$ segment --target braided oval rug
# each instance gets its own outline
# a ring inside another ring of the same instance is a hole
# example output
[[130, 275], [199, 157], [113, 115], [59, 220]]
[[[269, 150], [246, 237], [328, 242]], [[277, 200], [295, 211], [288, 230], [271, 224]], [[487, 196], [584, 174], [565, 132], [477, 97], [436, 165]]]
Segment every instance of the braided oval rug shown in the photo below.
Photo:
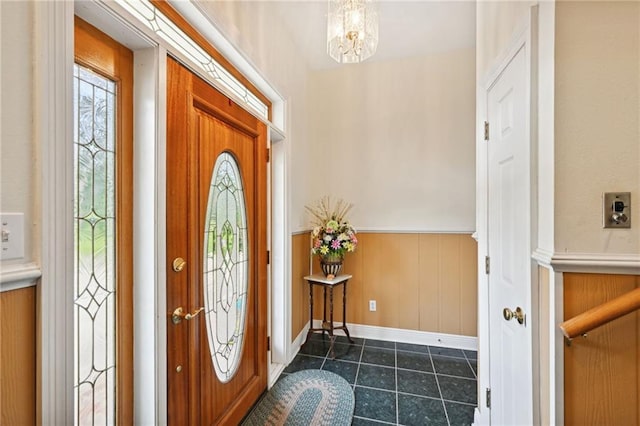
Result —
[[345, 379], [334, 373], [322, 370], [303, 370], [286, 376], [278, 381], [262, 398], [252, 410], [242, 424], [246, 426], [279, 425], [294, 425], [298, 426], [315, 425], [351, 425], [355, 402], [353, 390]]

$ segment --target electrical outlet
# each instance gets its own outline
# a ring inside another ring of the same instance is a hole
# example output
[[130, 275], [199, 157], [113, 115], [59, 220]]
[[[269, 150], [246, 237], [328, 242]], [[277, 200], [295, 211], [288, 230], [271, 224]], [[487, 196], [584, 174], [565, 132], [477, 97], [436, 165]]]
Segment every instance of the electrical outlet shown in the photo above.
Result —
[[376, 311], [376, 300], [370, 300], [369, 303], [369, 310], [373, 312], [374, 311]]

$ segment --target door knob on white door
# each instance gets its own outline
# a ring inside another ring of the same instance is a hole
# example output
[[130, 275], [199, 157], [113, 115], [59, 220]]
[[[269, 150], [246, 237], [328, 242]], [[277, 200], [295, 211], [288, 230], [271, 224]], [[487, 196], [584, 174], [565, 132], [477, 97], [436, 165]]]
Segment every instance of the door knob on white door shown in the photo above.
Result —
[[504, 308], [503, 311], [503, 316], [505, 320], [509, 321], [515, 318], [519, 324], [524, 324], [525, 320], [525, 315], [523, 310], [519, 307], [517, 307], [514, 312], [508, 308]]

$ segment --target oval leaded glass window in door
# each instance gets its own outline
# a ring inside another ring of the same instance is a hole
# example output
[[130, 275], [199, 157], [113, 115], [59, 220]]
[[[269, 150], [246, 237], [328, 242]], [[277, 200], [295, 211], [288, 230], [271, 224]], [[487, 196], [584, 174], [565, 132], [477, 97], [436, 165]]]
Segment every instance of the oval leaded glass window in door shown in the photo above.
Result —
[[234, 376], [241, 359], [247, 312], [248, 269], [247, 220], [242, 181], [238, 165], [234, 157], [229, 152], [223, 152], [216, 161], [211, 178], [204, 230], [203, 289], [207, 331], [212, 361], [217, 377], [221, 382], [226, 383]]

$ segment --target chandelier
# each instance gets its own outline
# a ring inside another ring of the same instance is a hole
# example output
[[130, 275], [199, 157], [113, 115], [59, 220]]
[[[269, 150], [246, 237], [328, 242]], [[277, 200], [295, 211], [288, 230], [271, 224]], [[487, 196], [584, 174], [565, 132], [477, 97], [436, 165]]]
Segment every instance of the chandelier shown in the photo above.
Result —
[[328, 0], [329, 4], [327, 24], [327, 49], [330, 56], [339, 63], [356, 63], [364, 61], [375, 53], [378, 43], [378, 14], [377, 9], [371, 0]]

